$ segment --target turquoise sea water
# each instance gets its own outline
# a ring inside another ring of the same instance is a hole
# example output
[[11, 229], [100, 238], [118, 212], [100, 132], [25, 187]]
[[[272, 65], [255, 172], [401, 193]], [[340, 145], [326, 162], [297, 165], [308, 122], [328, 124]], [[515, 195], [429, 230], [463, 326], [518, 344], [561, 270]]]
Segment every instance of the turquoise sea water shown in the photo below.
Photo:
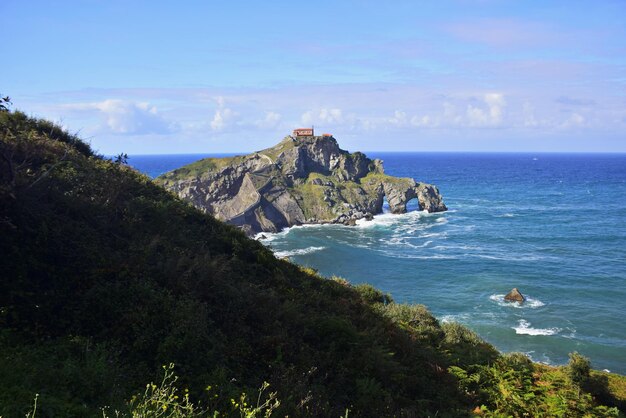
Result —
[[[501, 350], [526, 352], [535, 360], [553, 364], [566, 363], [568, 352], [577, 351], [590, 357], [594, 368], [626, 373], [626, 155], [534, 154], [374, 153], [367, 153], [371, 157], [384, 159], [387, 174], [409, 177], [436, 184], [450, 210], [439, 215], [414, 211], [401, 215], [384, 214], [354, 227], [329, 225], [297, 227], [269, 236], [263, 242], [281, 256], [288, 256], [295, 262], [315, 268], [325, 275], [339, 275], [355, 283], [367, 282], [391, 294], [396, 301], [425, 304], [442, 321], [457, 321], [467, 325]], [[202, 156], [131, 156], [130, 164], [153, 176], [203, 157]], [[529, 298], [523, 305], [503, 303], [502, 298], [514, 286]]]

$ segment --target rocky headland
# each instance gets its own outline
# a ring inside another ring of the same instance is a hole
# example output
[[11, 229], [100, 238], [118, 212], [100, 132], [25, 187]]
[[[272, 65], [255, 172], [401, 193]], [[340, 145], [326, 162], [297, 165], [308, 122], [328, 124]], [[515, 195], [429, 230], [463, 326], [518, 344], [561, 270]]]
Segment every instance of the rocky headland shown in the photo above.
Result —
[[409, 179], [385, 175], [382, 161], [369, 159], [361, 152], [350, 153], [341, 149], [334, 137], [326, 135], [297, 137], [287, 136], [276, 146], [244, 156], [221, 158], [206, 158], [167, 173], [157, 178], [157, 182], [203, 211], [212, 214], [217, 218], [240, 227], [249, 234], [261, 232], [276, 232], [286, 227], [303, 224], [330, 223], [354, 224], [358, 219], [369, 218], [382, 212], [384, 198], [386, 197], [392, 213], [404, 213], [410, 200], [417, 199], [420, 209], [430, 212], [441, 212], [447, 209], [436, 186]]

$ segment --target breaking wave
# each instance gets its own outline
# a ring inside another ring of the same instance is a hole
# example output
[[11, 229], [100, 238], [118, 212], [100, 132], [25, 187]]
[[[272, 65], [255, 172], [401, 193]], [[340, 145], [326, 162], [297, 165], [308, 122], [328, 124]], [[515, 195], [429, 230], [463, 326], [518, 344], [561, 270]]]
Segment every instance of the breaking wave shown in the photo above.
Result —
[[320, 247], [309, 247], [301, 249], [288, 250], [282, 251], [276, 251], [274, 252], [276, 256], [280, 258], [285, 257], [289, 257], [299, 255], [303, 255], [308, 254], [326, 249], [327, 248], [322, 246]]
[[554, 335], [562, 330], [559, 328], [532, 328], [530, 322], [523, 319], [520, 319], [517, 327], [512, 327], [516, 332], [516, 334], [527, 335], [531, 335], [536, 336], [541, 335], [545, 336]]

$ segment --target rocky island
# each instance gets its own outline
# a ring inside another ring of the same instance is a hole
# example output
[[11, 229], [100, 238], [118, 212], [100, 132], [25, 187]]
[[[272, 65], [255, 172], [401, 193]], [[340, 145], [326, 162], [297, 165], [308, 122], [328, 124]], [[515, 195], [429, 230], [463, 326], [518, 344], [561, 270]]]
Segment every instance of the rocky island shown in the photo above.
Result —
[[340, 148], [335, 138], [331, 135], [315, 136], [310, 129], [310, 135], [300, 135], [297, 130], [273, 147], [247, 155], [222, 158], [206, 158], [162, 175], [155, 181], [203, 211], [212, 214], [217, 218], [240, 227], [249, 234], [261, 232], [276, 232], [286, 227], [308, 223], [333, 223], [354, 224], [358, 219], [371, 217], [382, 212], [384, 197], [388, 201], [391, 213], [404, 213], [410, 200], [417, 199], [420, 209], [430, 212], [438, 212], [447, 210], [437, 187], [408, 178], [393, 177], [385, 174], [382, 160], [370, 160], [361, 152], [350, 153]]

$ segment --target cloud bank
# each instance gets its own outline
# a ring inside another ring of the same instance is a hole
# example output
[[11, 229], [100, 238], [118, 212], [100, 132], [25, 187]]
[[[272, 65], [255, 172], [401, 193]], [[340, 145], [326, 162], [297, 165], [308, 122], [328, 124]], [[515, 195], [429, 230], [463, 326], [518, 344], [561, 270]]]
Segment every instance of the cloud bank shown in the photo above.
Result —
[[[234, 89], [214, 88], [192, 89], [144, 89], [104, 90], [96, 92], [94, 100], [61, 104], [38, 102], [42, 115], [64, 120], [65, 125], [81, 128], [90, 135], [95, 146], [103, 152], [131, 148], [143, 141], [141, 153], [184, 152], [222, 152], [249, 151], [269, 146], [298, 126], [314, 126], [318, 131], [331, 132], [351, 149], [374, 150], [395, 150], [392, 139], [404, 149], [413, 150], [442, 148], [442, 138], [450, 138], [456, 145], [461, 138], [490, 138], [504, 150], [512, 140], [550, 136], [567, 141], [570, 137], [586, 133], [601, 135], [626, 131], [626, 111], [619, 109], [619, 98], [606, 98], [602, 106], [584, 96], [567, 96], [560, 94], [527, 95], [522, 92], [484, 90], [439, 92], [408, 85], [380, 84], [376, 85], [302, 86], [277, 89]], [[75, 92], [76, 98], [84, 97], [84, 92]]]
[[156, 107], [147, 102], [128, 101], [116, 99], [107, 99], [98, 102], [72, 103], [61, 105], [61, 110], [67, 110], [66, 114], [73, 118], [75, 114], [100, 121], [95, 125], [90, 125], [89, 129], [93, 134], [108, 135], [135, 135], [158, 134], [169, 134], [176, 131], [176, 123], [172, 121], [168, 122], [160, 115]]

